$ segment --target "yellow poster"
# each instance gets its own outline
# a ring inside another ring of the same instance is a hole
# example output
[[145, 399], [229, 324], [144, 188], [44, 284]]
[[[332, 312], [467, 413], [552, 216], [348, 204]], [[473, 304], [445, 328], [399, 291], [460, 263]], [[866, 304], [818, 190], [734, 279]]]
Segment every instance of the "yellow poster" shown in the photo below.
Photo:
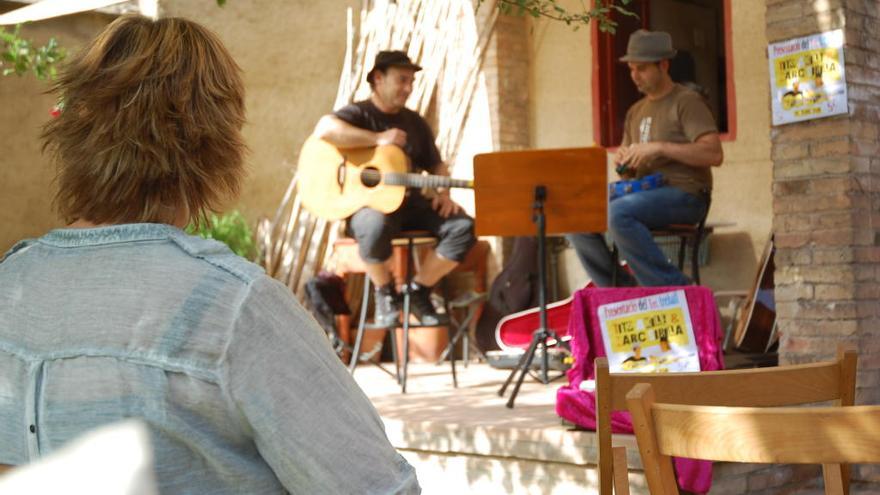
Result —
[[848, 112], [843, 46], [843, 30], [837, 30], [820, 34], [771, 44], [768, 48], [769, 67], [771, 78], [772, 113], [774, 125], [819, 118]]
[[599, 306], [598, 313], [607, 357], [611, 372], [662, 372], [699, 371], [699, 359], [691, 320], [684, 290], [669, 292]]

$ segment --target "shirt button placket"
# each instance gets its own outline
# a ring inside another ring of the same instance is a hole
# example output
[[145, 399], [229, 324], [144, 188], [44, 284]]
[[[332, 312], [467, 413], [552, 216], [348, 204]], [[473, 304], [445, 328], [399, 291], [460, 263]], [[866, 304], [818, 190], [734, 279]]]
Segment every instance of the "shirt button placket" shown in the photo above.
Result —
[[37, 413], [36, 410], [40, 392], [41, 380], [43, 372], [43, 362], [34, 364], [30, 371], [30, 377], [26, 400], [26, 415], [25, 420], [27, 425], [28, 433], [26, 433], [29, 459], [35, 459], [39, 457], [40, 452], [36, 424]]

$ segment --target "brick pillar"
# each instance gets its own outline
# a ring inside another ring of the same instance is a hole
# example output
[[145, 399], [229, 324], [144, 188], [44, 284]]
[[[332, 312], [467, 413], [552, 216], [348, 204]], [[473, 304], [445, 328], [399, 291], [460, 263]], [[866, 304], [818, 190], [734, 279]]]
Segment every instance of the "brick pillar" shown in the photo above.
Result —
[[[850, 342], [857, 346], [859, 353], [857, 404], [880, 404], [880, 237], [880, 142], [877, 122], [880, 117], [880, 39], [874, 34], [880, 19], [880, 4], [873, 0], [839, 1], [767, 0], [767, 39], [771, 42], [842, 28], [845, 36], [844, 56], [850, 114], [771, 128], [774, 175], [773, 193], [774, 229], [777, 250], [775, 272], [777, 311], [780, 336], [780, 361], [784, 363], [808, 362], [832, 356], [837, 342]], [[880, 469], [861, 467], [853, 474], [856, 480], [880, 480]]]
[[[483, 73], [486, 79], [492, 131], [493, 149], [497, 151], [505, 151], [526, 149], [530, 147], [529, 121], [529, 67], [528, 22], [526, 16], [507, 15], [499, 13], [493, 32], [487, 46], [483, 67]], [[501, 267], [511, 254], [513, 243], [512, 238], [501, 238], [500, 255], [498, 263]], [[491, 2], [487, 2], [478, 12], [478, 22], [486, 22]]]
[[[526, 16], [521, 16], [499, 14], [493, 34], [488, 43], [483, 71], [485, 75], [488, 89], [493, 139], [493, 148], [497, 150], [516, 150], [528, 148], [530, 144], [529, 125], [529, 65], [528, 28]], [[484, 7], [480, 9], [480, 15], [484, 17], [489, 9]]]

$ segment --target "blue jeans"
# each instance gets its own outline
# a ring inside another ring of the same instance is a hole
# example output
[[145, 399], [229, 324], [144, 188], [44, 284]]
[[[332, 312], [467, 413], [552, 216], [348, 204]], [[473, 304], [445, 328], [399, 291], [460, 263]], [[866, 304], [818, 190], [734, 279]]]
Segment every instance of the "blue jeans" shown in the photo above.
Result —
[[618, 286], [629, 286], [637, 284], [644, 286], [665, 286], [686, 285], [690, 282], [681, 271], [669, 261], [654, 241], [649, 229], [662, 227], [673, 223], [686, 224], [697, 224], [706, 214], [707, 203], [705, 199], [685, 192], [674, 187], [668, 186], [621, 196], [608, 204], [608, 226], [611, 239], [618, 247], [621, 258], [626, 260], [635, 275], [635, 280], [628, 274], [613, 265], [611, 252], [602, 234], [581, 233], [567, 235], [588, 275], [597, 286], [606, 287], [612, 285], [612, 269], [618, 269]]

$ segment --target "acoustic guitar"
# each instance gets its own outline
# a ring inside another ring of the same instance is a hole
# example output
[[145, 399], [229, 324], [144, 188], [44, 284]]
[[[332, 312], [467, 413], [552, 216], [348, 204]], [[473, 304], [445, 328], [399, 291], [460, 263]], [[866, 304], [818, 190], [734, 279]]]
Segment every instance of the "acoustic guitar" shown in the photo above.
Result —
[[778, 337], [775, 332], [776, 324], [776, 314], [774, 292], [775, 286], [774, 275], [775, 269], [774, 258], [775, 248], [772, 236], [766, 244], [762, 257], [758, 273], [752, 291], [742, 308], [734, 334], [736, 347], [741, 350], [752, 352], [767, 353]]
[[401, 148], [394, 145], [383, 145], [375, 147], [340, 149], [326, 141], [313, 136], [306, 140], [300, 154], [297, 172], [301, 184], [299, 194], [305, 207], [316, 216], [330, 220], [345, 219], [363, 207], [369, 207], [384, 213], [390, 213], [398, 209], [405, 198], [406, 188], [429, 188], [450, 187], [473, 188], [473, 181], [434, 175], [425, 175], [408, 172], [408, 159]]

